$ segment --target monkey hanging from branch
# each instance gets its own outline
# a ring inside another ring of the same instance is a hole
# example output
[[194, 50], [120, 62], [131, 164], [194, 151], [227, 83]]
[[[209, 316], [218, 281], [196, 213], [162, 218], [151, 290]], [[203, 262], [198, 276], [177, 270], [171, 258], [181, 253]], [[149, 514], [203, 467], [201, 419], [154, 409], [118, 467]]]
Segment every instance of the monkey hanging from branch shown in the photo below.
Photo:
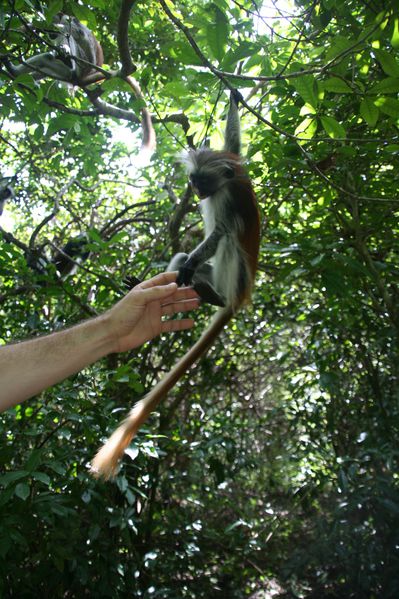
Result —
[[89, 240], [87, 234], [81, 234], [70, 238], [64, 246], [57, 251], [51, 262], [54, 264], [61, 278], [65, 279], [67, 277], [75, 274], [80, 264], [84, 263], [90, 257]]
[[15, 197], [14, 190], [11, 184], [16, 177], [0, 177], [0, 216], [2, 215], [5, 205], [7, 201], [12, 199]]
[[221, 306], [209, 326], [194, 345], [144, 398], [137, 402], [126, 418], [98, 452], [92, 462], [92, 472], [95, 477], [112, 478], [116, 473], [123, 454], [140, 427], [170, 390], [182, 377], [185, 373], [208, 349], [240, 306], [250, 301], [257, 266], [260, 238], [260, 222], [256, 199], [250, 180], [241, 163], [240, 152], [241, 147], [238, 102], [241, 96], [238, 92], [232, 92], [227, 120], [224, 151], [214, 151], [209, 149], [191, 150], [185, 155], [184, 159], [193, 189], [200, 199], [205, 227], [205, 239], [189, 254], [176, 254], [169, 265], [170, 270], [178, 270], [178, 285], [193, 285], [204, 301]]
[[[102, 47], [95, 37], [91, 30], [81, 23], [77, 18], [62, 14], [54, 18], [54, 30], [49, 33], [52, 49], [47, 52], [38, 54], [17, 65], [3, 58], [6, 68], [14, 78], [24, 74], [29, 74], [37, 81], [47, 77], [64, 82], [72, 86], [86, 87], [92, 83], [99, 83], [104, 80], [104, 73], [95, 67], [102, 67], [104, 59]], [[142, 149], [151, 151], [155, 150], [156, 140], [150, 113], [144, 105], [141, 110], [143, 136]], [[129, 85], [136, 97], [144, 103], [144, 97], [138, 84], [130, 75], [123, 75], [123, 79]], [[98, 98], [98, 94], [89, 94], [89, 97], [94, 99]]]
[[52, 50], [47, 52], [38, 54], [17, 65], [8, 62], [6, 66], [11, 74], [15, 77], [29, 73], [36, 81], [48, 77], [74, 85], [85, 86], [85, 79], [90, 75], [96, 72], [94, 67], [103, 65], [104, 58], [101, 46], [91, 31], [74, 17], [62, 14], [55, 17], [53, 22], [54, 28], [49, 34]]

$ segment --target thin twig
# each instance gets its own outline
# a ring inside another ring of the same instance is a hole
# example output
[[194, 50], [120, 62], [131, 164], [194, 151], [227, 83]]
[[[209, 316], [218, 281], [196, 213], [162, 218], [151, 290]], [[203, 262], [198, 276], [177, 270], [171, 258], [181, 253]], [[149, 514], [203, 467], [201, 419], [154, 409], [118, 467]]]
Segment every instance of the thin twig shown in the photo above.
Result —
[[36, 239], [38, 235], [47, 223], [55, 217], [59, 210], [59, 203], [61, 199], [69, 189], [73, 185], [75, 181], [75, 176], [61, 188], [61, 189], [56, 196], [54, 202], [54, 206], [52, 212], [43, 219], [41, 223], [36, 227], [31, 236], [29, 243], [29, 249], [31, 250], [34, 248]]

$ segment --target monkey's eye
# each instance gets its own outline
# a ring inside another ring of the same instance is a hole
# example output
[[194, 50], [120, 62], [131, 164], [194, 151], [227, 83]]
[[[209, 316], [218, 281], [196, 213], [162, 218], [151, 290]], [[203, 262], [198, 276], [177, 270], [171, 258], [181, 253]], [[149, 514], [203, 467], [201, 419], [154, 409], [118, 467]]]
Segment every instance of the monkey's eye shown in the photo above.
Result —
[[233, 178], [235, 176], [235, 172], [233, 167], [226, 167], [224, 174], [225, 177], [229, 179]]
[[189, 176], [190, 180], [193, 185], [197, 186], [205, 183], [206, 179], [207, 178], [202, 175], [200, 175], [195, 173], [194, 173]]
[[48, 33], [48, 35], [49, 39], [53, 42], [56, 42], [59, 37], [61, 32], [58, 30], [53, 30]]

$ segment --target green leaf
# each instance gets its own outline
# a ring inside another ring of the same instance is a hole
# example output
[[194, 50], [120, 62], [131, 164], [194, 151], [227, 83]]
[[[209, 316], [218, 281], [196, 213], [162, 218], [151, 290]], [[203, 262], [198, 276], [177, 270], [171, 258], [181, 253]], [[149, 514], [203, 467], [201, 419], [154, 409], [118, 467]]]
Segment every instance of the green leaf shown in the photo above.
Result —
[[342, 469], [340, 469], [338, 473], [338, 479], [339, 485], [342, 491], [345, 491], [348, 487], [348, 479], [344, 470]]
[[131, 447], [130, 447], [125, 450], [125, 454], [126, 454], [133, 460], [135, 460], [139, 453], [139, 449], [135, 446]]
[[366, 121], [369, 126], [374, 127], [378, 119], [379, 113], [378, 109], [371, 98], [365, 97], [362, 101], [360, 105], [360, 114], [365, 121]]
[[380, 110], [382, 112], [386, 114], [395, 118], [399, 118], [399, 100], [389, 97], [382, 97], [375, 100], [375, 104]]
[[380, 501], [379, 502], [391, 512], [397, 515], [399, 515], [399, 504], [392, 500], [388, 498], [382, 498], [378, 500]]
[[127, 489], [125, 494], [126, 496], [127, 502], [128, 500], [129, 505], [134, 505], [136, 499], [135, 496], [130, 489]]
[[26, 469], [30, 471], [34, 470], [40, 464], [43, 451], [40, 449], [33, 449], [25, 465]]
[[332, 77], [331, 79], [327, 80], [324, 84], [324, 89], [331, 92], [338, 93], [353, 93], [353, 92], [349, 85], [344, 81], [343, 80], [336, 77]]
[[307, 75], [294, 80], [294, 86], [299, 95], [301, 96], [305, 103], [307, 103], [316, 108], [318, 103], [318, 85], [316, 79], [311, 75]]
[[174, 44], [171, 48], [169, 53], [171, 57], [178, 60], [183, 64], [188, 65], [202, 66], [203, 65], [202, 61], [191, 46], [184, 40]]
[[56, 461], [51, 461], [53, 462], [46, 462], [46, 466], [47, 466], [53, 470], [58, 474], [60, 475], [64, 475], [66, 470], [61, 463], [60, 463]]
[[29, 474], [29, 472], [24, 470], [19, 470], [21, 471], [17, 471], [9, 472], [0, 477], [0, 484], [4, 485], [6, 487], [11, 483], [16, 481], [17, 480], [27, 477]]
[[235, 529], [235, 528], [243, 526], [244, 527], [248, 527], [248, 525], [244, 520], [240, 519], [239, 519], [232, 524], [225, 528], [223, 532], [228, 533]]
[[322, 124], [326, 132], [330, 137], [334, 139], [341, 138], [346, 138], [346, 132], [344, 128], [337, 120], [332, 117], [326, 116], [322, 116], [321, 119]]
[[28, 484], [24, 483], [20, 483], [16, 486], [15, 491], [15, 495], [25, 501], [29, 496], [30, 492], [30, 488]]
[[229, 32], [229, 25], [225, 13], [217, 6], [214, 3], [211, 7], [211, 11], [213, 14], [213, 23], [209, 23], [206, 28], [206, 37], [213, 56], [220, 62], [223, 58], [225, 53], [225, 48], [228, 40]]
[[399, 78], [389, 77], [379, 82], [368, 90], [368, 93], [372, 94], [389, 93], [395, 93], [399, 92]]
[[399, 49], [399, 18], [395, 18], [394, 21], [393, 34], [392, 32], [391, 43], [392, 47], [396, 49]]
[[187, 86], [182, 82], [179, 81], [175, 82], [171, 82], [165, 85], [163, 89], [163, 93], [165, 94], [165, 97], [169, 96], [173, 98], [178, 99], [181, 97], [187, 96]]
[[46, 474], [42, 472], [34, 471], [36, 472], [32, 472], [32, 477], [36, 480], [41, 482], [48, 486], [49, 486], [51, 481], [50, 477]]
[[298, 126], [295, 131], [295, 136], [299, 137], [303, 140], [311, 139], [315, 135], [317, 128], [317, 120], [314, 118], [306, 117]]
[[44, 128], [42, 124], [41, 124], [36, 127], [36, 128], [33, 135], [35, 140], [38, 142], [39, 142], [43, 139], [44, 133]]
[[74, 1], [71, 6], [71, 9], [74, 15], [79, 21], [87, 23], [88, 27], [94, 31], [96, 27], [96, 19], [94, 11], [90, 8], [86, 6], [82, 5], [78, 5]]
[[334, 39], [329, 48], [326, 55], [326, 59], [328, 62], [332, 60], [339, 55], [343, 53], [347, 50], [353, 46], [354, 41], [351, 41], [345, 37], [338, 35]]
[[374, 52], [382, 68], [386, 75], [393, 77], [399, 77], [399, 64], [393, 55], [383, 50], [373, 49]]
[[63, 0], [52, 0], [49, 4], [49, 6], [45, 9], [45, 13], [47, 21], [49, 22], [53, 21], [54, 16], [58, 13], [62, 11], [63, 7]]
[[63, 114], [51, 120], [45, 135], [50, 138], [52, 136], [56, 133], [60, 131], [68, 130], [74, 126], [76, 119], [74, 115]]

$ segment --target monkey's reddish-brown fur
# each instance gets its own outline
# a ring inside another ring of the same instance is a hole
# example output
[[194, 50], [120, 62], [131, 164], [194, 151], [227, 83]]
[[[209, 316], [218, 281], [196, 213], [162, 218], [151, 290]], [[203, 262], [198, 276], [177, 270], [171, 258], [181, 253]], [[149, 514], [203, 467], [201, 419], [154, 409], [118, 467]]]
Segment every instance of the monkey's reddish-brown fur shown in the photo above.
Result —
[[242, 218], [245, 225], [245, 229], [239, 237], [241, 245], [246, 254], [247, 262], [251, 272], [252, 278], [251, 285], [245, 290], [245, 294], [239, 300], [240, 304], [245, 303], [250, 301], [251, 297], [252, 288], [256, 273], [258, 264], [258, 258], [260, 242], [260, 217], [255, 194], [250, 180], [243, 167], [239, 162], [239, 156], [233, 154], [225, 153], [226, 156], [233, 157], [237, 162], [235, 177], [231, 182], [227, 183], [231, 196], [234, 200], [237, 212]]

